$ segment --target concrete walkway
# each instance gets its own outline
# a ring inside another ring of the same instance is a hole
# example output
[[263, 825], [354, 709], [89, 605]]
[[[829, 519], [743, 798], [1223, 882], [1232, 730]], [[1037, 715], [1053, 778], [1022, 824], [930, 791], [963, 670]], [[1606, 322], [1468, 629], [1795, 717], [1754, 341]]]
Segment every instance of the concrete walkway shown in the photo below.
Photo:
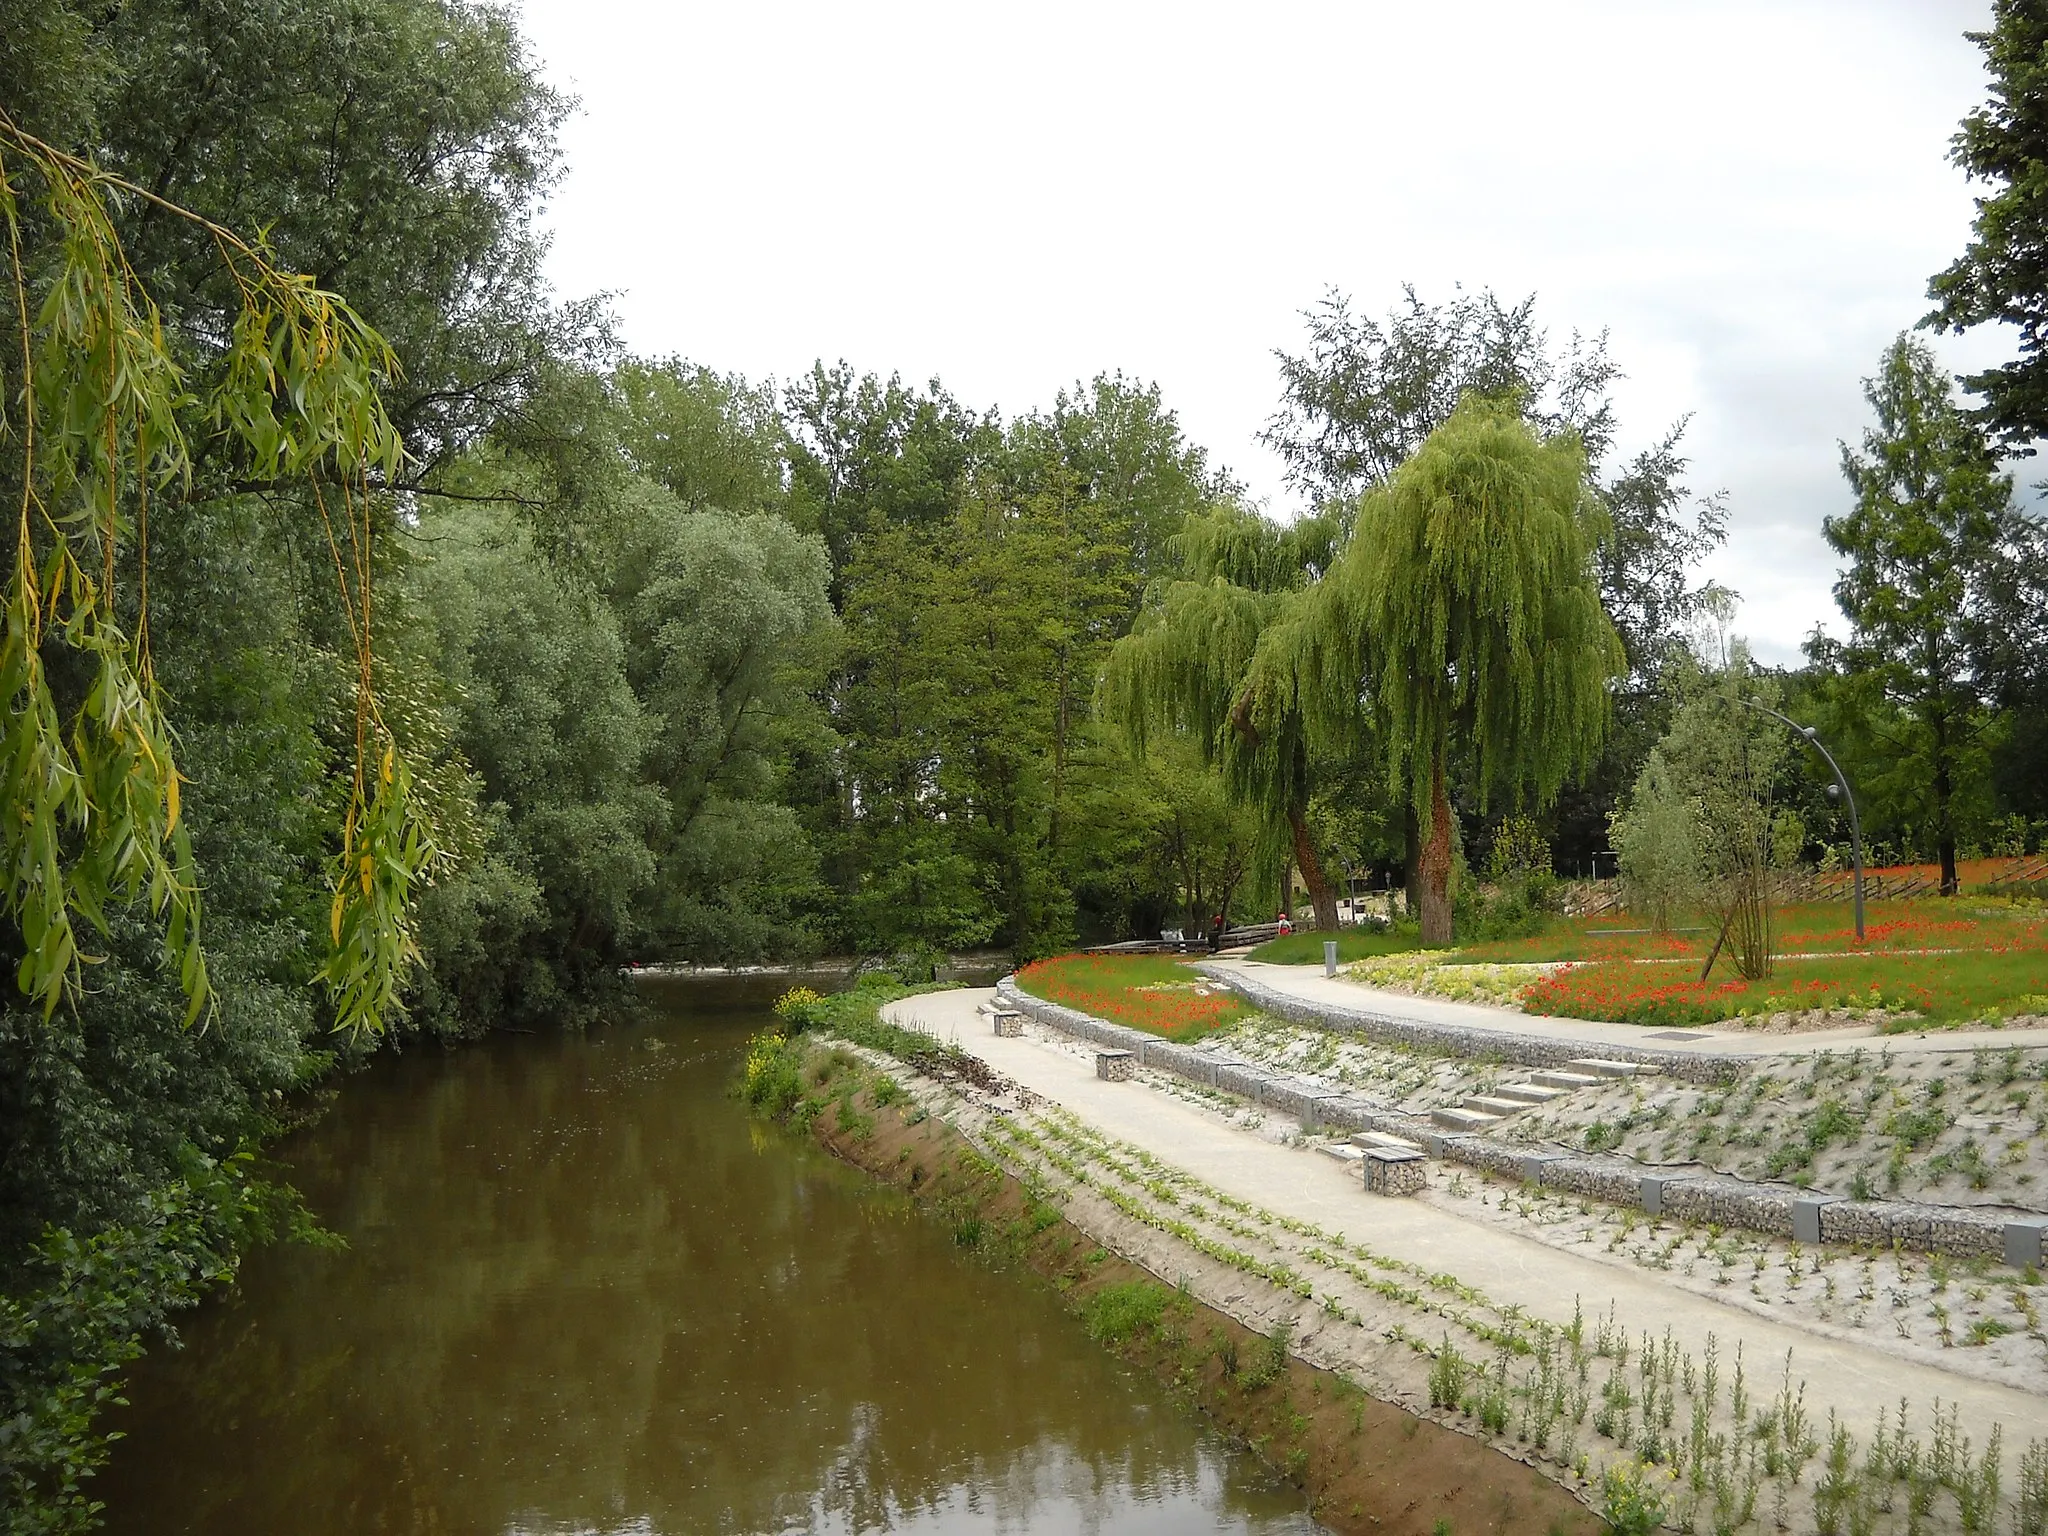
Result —
[[[1670, 1330], [1683, 1348], [1699, 1355], [1710, 1332], [1722, 1341], [1724, 1367], [1740, 1339], [1755, 1387], [1764, 1395], [1775, 1389], [1787, 1349], [1794, 1350], [1793, 1379], [1806, 1381], [1808, 1406], [1823, 1425], [1830, 1407], [1865, 1442], [1880, 1407], [1908, 1397], [1922, 1422], [1936, 1399], [1959, 1406], [1962, 1429], [1981, 1447], [1994, 1423], [2003, 1423], [2009, 1461], [2032, 1439], [2048, 1435], [2048, 1397], [1982, 1382], [1856, 1343], [1765, 1318], [1661, 1282], [1655, 1273], [1563, 1250], [1416, 1201], [1369, 1196], [1336, 1162], [1311, 1150], [1286, 1147], [1141, 1083], [1098, 1080], [1090, 1057], [1036, 1034], [998, 1039], [976, 1009], [994, 994], [985, 988], [916, 996], [887, 1005], [885, 1016], [957, 1043], [1026, 1088], [1060, 1105], [1103, 1134], [1129, 1142], [1237, 1197], [1274, 1212], [1335, 1230], [1388, 1255], [1452, 1274], [1502, 1304], [1515, 1304], [1561, 1327], [1571, 1322], [1576, 1298], [1589, 1319], [1615, 1305], [1618, 1321], [1633, 1332]], [[1262, 979], [1282, 968], [1258, 967]]]
[[1934, 1029], [1915, 1033], [1883, 1034], [1871, 1026], [1775, 1034], [1720, 1025], [1668, 1029], [1526, 1014], [1501, 1008], [1375, 989], [1342, 978], [1325, 978], [1321, 967], [1278, 965], [1240, 959], [1206, 961], [1202, 969], [1221, 978], [1237, 974], [1309, 1005], [1365, 1010], [1419, 1023], [1483, 1029], [1567, 1043], [1593, 1056], [1604, 1046], [1652, 1047], [1682, 1045], [1687, 1052], [1743, 1058], [1801, 1055], [1824, 1049], [1879, 1048], [1902, 1054], [2048, 1046], [2048, 1028], [2007, 1029]]

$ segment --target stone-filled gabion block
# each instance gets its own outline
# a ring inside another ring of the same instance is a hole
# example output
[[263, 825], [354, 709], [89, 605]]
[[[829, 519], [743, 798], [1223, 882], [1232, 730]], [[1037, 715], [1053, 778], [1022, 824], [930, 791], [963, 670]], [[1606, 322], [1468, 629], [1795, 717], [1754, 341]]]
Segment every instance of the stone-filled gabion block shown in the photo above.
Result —
[[1364, 1151], [1363, 1171], [1364, 1187], [1371, 1192], [1384, 1195], [1409, 1195], [1420, 1191], [1426, 1185], [1425, 1160], [1422, 1154], [1385, 1148], [1369, 1148]]
[[1797, 1192], [1725, 1177], [1701, 1176], [1664, 1184], [1662, 1192], [1662, 1214], [1683, 1220], [1737, 1227], [1787, 1237], [1792, 1236], [1792, 1205]]
[[1643, 1181], [1640, 1165], [1612, 1160], [1561, 1156], [1545, 1161], [1538, 1174], [1538, 1182], [1544, 1186], [1614, 1204], [1633, 1204], [1639, 1201]]
[[1025, 1032], [1025, 1020], [1021, 1013], [1010, 1010], [997, 1010], [992, 1015], [993, 1032], [997, 1037], [1010, 1038], [1022, 1037]]
[[1098, 1078], [1107, 1081], [1127, 1081], [1133, 1078], [1137, 1062], [1137, 1055], [1129, 1050], [1098, 1050], [1095, 1059]]

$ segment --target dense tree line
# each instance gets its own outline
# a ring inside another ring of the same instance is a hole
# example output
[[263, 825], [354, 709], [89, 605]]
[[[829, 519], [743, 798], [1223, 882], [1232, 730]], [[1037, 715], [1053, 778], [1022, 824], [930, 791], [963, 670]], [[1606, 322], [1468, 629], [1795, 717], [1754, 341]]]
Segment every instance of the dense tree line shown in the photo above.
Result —
[[[627, 354], [601, 304], [549, 291], [542, 275], [541, 201], [561, 171], [555, 135], [571, 103], [550, 90], [508, 12], [455, 0], [0, 0], [0, 146], [19, 279], [0, 293], [4, 333], [40, 345], [67, 322], [81, 219], [101, 204], [121, 261], [101, 262], [146, 333], [107, 342], [161, 368], [119, 475], [31, 459], [33, 405], [62, 445], [115, 388], [80, 362], [46, 401], [17, 366], [1, 367], [11, 806], [1, 953], [24, 985], [0, 998], [0, 1529], [72, 1529], [88, 1519], [98, 1416], [113, 1371], [253, 1240], [299, 1223], [257, 1150], [302, 1101], [302, 1090], [372, 1049], [594, 1018], [620, 999], [622, 966], [992, 947], [1022, 958], [1218, 915], [1269, 917], [1300, 880], [1318, 922], [1362, 879], [1406, 884], [1433, 938], [1468, 919], [1479, 872], [1580, 870], [1607, 846], [1610, 815], [1656, 815], [1671, 775], [1711, 754], [1697, 673], [1727, 595], [1697, 580], [1726, 513], [1693, 495], [1682, 420], [1624, 457], [1605, 336], [1551, 342], [1531, 301], [1408, 292], [1383, 320], [1332, 292], [1279, 358], [1268, 438], [1307, 505], [1287, 523], [1254, 508], [1151, 386], [1120, 374], [1007, 418], [956, 397], [824, 362], [788, 382]], [[1883, 358], [1869, 386], [1873, 425], [1844, 455], [1851, 509], [1828, 523], [1850, 637], [1763, 683], [1837, 742], [1865, 796], [1866, 825], [1888, 853], [1938, 858], [2038, 850], [2048, 821], [2048, 637], [2041, 530], [1999, 455], [2040, 435], [2033, 336], [1965, 401], [1909, 338]], [[2028, 156], [2042, 91], [2028, 6], [2002, 6], [1987, 42], [1999, 94], [1960, 138], [1959, 163], [2001, 186], [1966, 257], [1935, 284], [1941, 320], [2030, 319], [2045, 302]], [[273, 308], [289, 289], [355, 347], [354, 372], [257, 356], [290, 329]], [[1812, 766], [1790, 751], [1767, 758], [1809, 858], [1844, 840]], [[329, 384], [376, 386], [376, 408], [329, 401], [333, 442], [291, 440]], [[35, 624], [54, 569], [89, 599], [90, 623]], [[122, 736], [104, 679], [131, 682], [144, 732]], [[176, 473], [155, 473], [166, 432], [190, 448]], [[307, 295], [344, 297], [371, 332]]]

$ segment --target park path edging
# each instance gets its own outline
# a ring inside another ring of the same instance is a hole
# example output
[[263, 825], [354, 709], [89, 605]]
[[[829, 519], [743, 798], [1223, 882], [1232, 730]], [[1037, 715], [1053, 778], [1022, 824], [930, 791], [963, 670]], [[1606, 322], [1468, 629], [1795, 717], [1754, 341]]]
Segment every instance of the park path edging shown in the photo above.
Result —
[[1238, 993], [1261, 1010], [1293, 1022], [1466, 1057], [1493, 1056], [1518, 1065], [1555, 1069], [1590, 1054], [1655, 1068], [1668, 1075], [1699, 1083], [1725, 1085], [1739, 1080], [1751, 1064], [1740, 1058], [1681, 1049], [1601, 1042], [1598, 1046], [1531, 1033], [1409, 1018], [1369, 1008], [1312, 1001], [1275, 988], [1235, 970], [1227, 971], [1197, 964], [1196, 970]]
[[[1709, 1172], [1647, 1166], [1630, 1160], [1514, 1146], [1477, 1134], [1442, 1131], [1427, 1120], [1315, 1080], [1270, 1071], [1031, 996], [1006, 975], [995, 988], [1001, 1004], [1042, 1024], [1108, 1049], [1132, 1052], [1140, 1064], [1240, 1097], [1299, 1119], [1306, 1128], [1388, 1132], [1415, 1142], [1440, 1159], [1646, 1212], [1815, 1243], [1875, 1246], [2038, 1265], [2048, 1256], [2048, 1215], [1892, 1201], [1861, 1201]], [[1468, 1057], [1499, 1053], [1523, 1065], [1561, 1066], [1585, 1049], [1502, 1032], [1399, 1019], [1345, 1008], [1343, 1020], [1232, 973], [1226, 980], [1256, 1005], [1296, 1023], [1366, 1034], [1396, 1043]], [[1645, 1047], [1612, 1056], [1683, 1076], [1666, 1063], [1675, 1056], [1715, 1070], [1710, 1082], [1730, 1081], [1745, 1068], [1741, 1061]], [[1495, 1041], [1512, 1042], [1525, 1054], [1500, 1052]], [[1546, 1044], [1560, 1054], [1528, 1054]]]

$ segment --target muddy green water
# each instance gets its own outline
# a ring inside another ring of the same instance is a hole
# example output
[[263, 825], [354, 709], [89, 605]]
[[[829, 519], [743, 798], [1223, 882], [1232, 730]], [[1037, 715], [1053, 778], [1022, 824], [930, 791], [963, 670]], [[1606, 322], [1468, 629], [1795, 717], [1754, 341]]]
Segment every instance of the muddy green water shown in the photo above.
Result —
[[111, 1532], [362, 1536], [366, 1533], [1033, 1532], [1309, 1532], [1301, 1501], [1088, 1341], [1042, 1281], [985, 1269], [900, 1198], [793, 1137], [753, 1124], [725, 1094], [745, 1032], [760, 1022], [775, 982], [670, 983], [655, 1018], [579, 1036], [508, 1037], [463, 1051], [418, 1050], [349, 1081], [326, 1119], [281, 1150], [308, 1202], [348, 1249], [259, 1252], [234, 1291], [186, 1320], [183, 1351], [156, 1351], [132, 1379], [122, 1441], [100, 1482]]

